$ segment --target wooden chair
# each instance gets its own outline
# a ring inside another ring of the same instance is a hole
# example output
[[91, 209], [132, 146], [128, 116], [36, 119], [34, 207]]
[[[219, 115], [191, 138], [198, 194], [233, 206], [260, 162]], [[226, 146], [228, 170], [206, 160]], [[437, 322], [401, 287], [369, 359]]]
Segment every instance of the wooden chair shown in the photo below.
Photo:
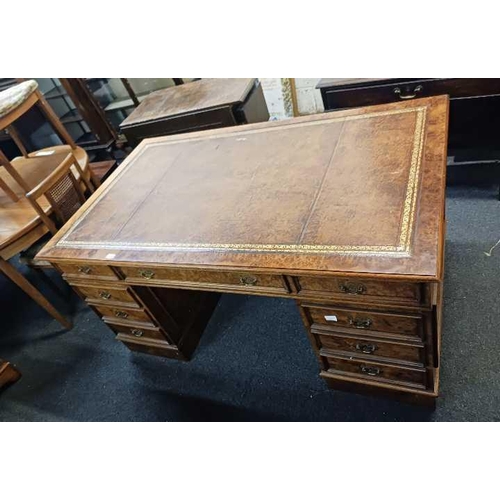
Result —
[[[90, 181], [86, 180], [81, 171], [77, 161], [70, 152], [60, 165], [46, 178], [41, 183], [26, 194], [26, 197], [40, 217], [51, 233], [55, 235], [60, 227], [68, 221], [71, 217], [86, 201], [86, 192], [93, 193], [94, 189]], [[51, 206], [54, 214], [57, 220], [57, 223], [48, 215], [38, 201], [43, 195]], [[80, 177], [85, 184], [87, 189], [82, 188], [82, 184], [77, 179], [72, 170], [73, 165], [80, 173]]]
[[[0, 129], [6, 128], [23, 154], [10, 162], [0, 150], [0, 187], [0, 273], [10, 279], [66, 328], [71, 328], [71, 323], [58, 312], [54, 307], [8, 260], [19, 253], [31, 249], [34, 254], [42, 238], [56, 231], [57, 225], [51, 218], [52, 213], [56, 220], [60, 215], [54, 209], [56, 194], [52, 195], [53, 203], [46, 197], [36, 200], [36, 205], [44, 215], [33, 205], [38, 188], [44, 188], [46, 179], [52, 179], [69, 165], [72, 174], [82, 188], [90, 193], [94, 191], [94, 186], [100, 184], [93, 178], [88, 165], [88, 154], [75, 144], [39, 91], [37, 82], [32, 80], [23, 82], [18, 85], [0, 93]], [[36, 104], [39, 105], [53, 127], [67, 144], [52, 147], [29, 153], [22, 142], [13, 123]], [[58, 206], [63, 203], [62, 199], [57, 198]]]

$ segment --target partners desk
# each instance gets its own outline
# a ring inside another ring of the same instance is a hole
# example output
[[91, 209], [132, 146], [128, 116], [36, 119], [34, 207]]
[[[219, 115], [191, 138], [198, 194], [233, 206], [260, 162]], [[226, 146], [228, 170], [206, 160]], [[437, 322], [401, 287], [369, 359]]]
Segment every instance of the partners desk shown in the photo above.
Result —
[[433, 403], [438, 393], [443, 267], [445, 187], [448, 97], [440, 96], [420, 100], [316, 115], [279, 122], [256, 124], [145, 140], [38, 255], [52, 263], [129, 349], [184, 360], [190, 359], [221, 292], [286, 297], [296, 300], [323, 377], [332, 388], [387, 393], [418, 402]]

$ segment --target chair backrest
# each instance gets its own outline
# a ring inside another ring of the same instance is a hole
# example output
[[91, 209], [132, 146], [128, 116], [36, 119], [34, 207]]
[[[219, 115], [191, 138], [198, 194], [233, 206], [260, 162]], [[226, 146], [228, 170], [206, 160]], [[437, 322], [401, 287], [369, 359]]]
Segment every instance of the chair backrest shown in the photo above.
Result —
[[[56, 169], [37, 186], [27, 193], [26, 197], [30, 202], [52, 234], [56, 234], [58, 228], [68, 221], [71, 217], [83, 204], [86, 200], [86, 190], [90, 193], [94, 191], [93, 187], [83, 174], [79, 164], [71, 152], [69, 153]], [[48, 216], [38, 201], [44, 195], [51, 207], [59, 223], [58, 225]], [[77, 180], [72, 170], [73, 166], [79, 174], [80, 179]], [[82, 186], [82, 181], [87, 189]]]

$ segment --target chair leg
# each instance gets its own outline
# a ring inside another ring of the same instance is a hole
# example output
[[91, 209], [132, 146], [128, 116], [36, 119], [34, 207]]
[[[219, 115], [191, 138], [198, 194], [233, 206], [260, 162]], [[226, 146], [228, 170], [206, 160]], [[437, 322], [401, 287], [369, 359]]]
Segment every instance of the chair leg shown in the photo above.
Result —
[[14, 267], [2, 258], [0, 258], [0, 271], [2, 272], [17, 285], [39, 305], [46, 310], [49, 314], [63, 325], [67, 329], [71, 329], [72, 324], [58, 312], [46, 298]]
[[0, 391], [3, 389], [19, 380], [22, 374], [12, 365], [8, 362], [0, 359]]

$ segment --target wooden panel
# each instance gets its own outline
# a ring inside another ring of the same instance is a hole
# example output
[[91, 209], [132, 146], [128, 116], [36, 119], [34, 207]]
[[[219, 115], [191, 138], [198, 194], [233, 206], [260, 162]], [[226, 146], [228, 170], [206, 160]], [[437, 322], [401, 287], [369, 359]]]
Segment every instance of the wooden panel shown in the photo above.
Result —
[[116, 338], [124, 344], [131, 350], [147, 354], [167, 357], [169, 358], [185, 360], [186, 359], [182, 353], [175, 347], [168, 344], [168, 343], [150, 339], [146, 339], [140, 342], [135, 338], [131, 336], [122, 334], [118, 334]]
[[366, 280], [362, 278], [357, 279], [318, 277], [301, 277], [296, 279], [299, 295], [312, 295], [319, 296], [323, 295], [327, 296], [333, 300], [337, 299], [342, 300], [353, 300], [357, 302], [380, 300], [417, 305], [423, 303], [423, 299], [420, 284], [414, 283]]
[[423, 366], [425, 361], [424, 350], [423, 345], [397, 343], [375, 338], [343, 335], [339, 334], [326, 334], [324, 333], [316, 335], [318, 345], [325, 356], [327, 354], [322, 350], [335, 351], [341, 351], [345, 353], [350, 353], [358, 357], [375, 358], [381, 358], [398, 363], [410, 363]]
[[213, 286], [221, 285], [233, 288], [248, 290], [256, 289], [261, 290], [263, 289], [287, 292], [284, 282], [283, 277], [278, 275], [270, 275], [248, 272], [221, 272], [201, 270], [181, 269], [136, 268], [120, 268], [127, 281], [138, 283], [138, 282], [148, 284], [156, 282], [164, 282], [169, 284], [173, 284], [177, 283], [183, 285], [191, 283], [198, 284], [210, 284]]
[[325, 357], [328, 365], [328, 371], [334, 373], [338, 372], [356, 376], [356, 377], [388, 382], [422, 388], [426, 388], [426, 369], [398, 367], [392, 365], [372, 362], [369, 362], [365, 360], [349, 359], [338, 357]]
[[373, 311], [365, 311], [349, 310], [333, 307], [312, 306], [304, 308], [309, 315], [313, 324], [325, 325], [331, 328], [336, 328], [341, 327], [366, 332], [390, 333], [402, 336], [418, 337], [422, 337], [422, 321], [420, 315], [404, 315], [381, 313]]
[[253, 89], [244, 103], [237, 107], [234, 116], [241, 117], [238, 121], [242, 123], [255, 123], [268, 121], [270, 116], [268, 110], [261, 84], [259, 82]]

